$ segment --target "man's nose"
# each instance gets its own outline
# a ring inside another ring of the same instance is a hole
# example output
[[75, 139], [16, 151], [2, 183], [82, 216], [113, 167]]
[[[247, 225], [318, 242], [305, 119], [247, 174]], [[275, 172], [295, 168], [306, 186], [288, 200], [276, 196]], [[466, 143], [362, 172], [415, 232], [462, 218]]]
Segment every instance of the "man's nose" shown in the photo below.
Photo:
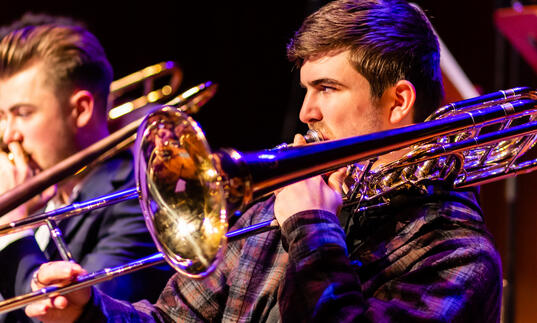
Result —
[[317, 122], [322, 120], [322, 114], [320, 108], [316, 99], [311, 94], [307, 93], [304, 99], [300, 112], [299, 116], [300, 120], [304, 123], [310, 123]]

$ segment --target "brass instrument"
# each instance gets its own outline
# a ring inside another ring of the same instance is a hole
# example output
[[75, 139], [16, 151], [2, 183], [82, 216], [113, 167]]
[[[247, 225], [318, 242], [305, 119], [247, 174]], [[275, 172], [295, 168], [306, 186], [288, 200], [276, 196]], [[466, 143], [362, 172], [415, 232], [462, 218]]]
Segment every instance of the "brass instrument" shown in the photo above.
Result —
[[[218, 263], [227, 239], [238, 239], [253, 231], [247, 228], [237, 232], [227, 232], [227, 221], [230, 214], [255, 198], [294, 182], [348, 165], [358, 163], [365, 164], [365, 179], [378, 181], [357, 190], [359, 199], [389, 204], [388, 192], [410, 185], [419, 187], [423, 181], [439, 180], [448, 181], [455, 187], [473, 185], [534, 170], [537, 166], [537, 160], [520, 161], [534, 144], [537, 131], [537, 93], [530, 88], [516, 88], [454, 103], [425, 122], [400, 128], [354, 137], [299, 146], [244, 153], [229, 149], [212, 152], [201, 129], [191, 117], [171, 107], [165, 107], [148, 115], [139, 128], [136, 146], [136, 177], [138, 188], [129, 190], [132, 197], [139, 196], [146, 223], [160, 253], [145, 260], [79, 277], [74, 284], [61, 288], [53, 286], [0, 303], [0, 312], [22, 307], [32, 301], [69, 292], [116, 276], [165, 259], [180, 273], [196, 278], [208, 275]], [[384, 167], [381, 172], [373, 171], [370, 166], [372, 158], [396, 150], [410, 148], [410, 152], [402, 159]], [[253, 230], [266, 230], [268, 221], [257, 226]], [[9, 228], [16, 229], [18, 223], [13, 223]]]
[[[177, 271], [192, 277], [203, 277], [214, 268], [226, 239], [228, 215], [260, 196], [296, 181], [381, 155], [392, 151], [417, 145], [406, 158], [391, 166], [395, 173], [412, 165], [415, 170], [406, 173], [412, 185], [420, 185], [420, 176], [426, 180], [454, 180], [460, 187], [471, 174], [472, 184], [479, 183], [474, 171], [484, 167], [495, 167], [502, 170], [502, 176], [522, 170], [514, 161], [535, 142], [534, 132], [537, 127], [534, 116], [537, 109], [535, 92], [527, 88], [498, 93], [497, 104], [489, 103], [489, 96], [484, 96], [477, 105], [473, 100], [459, 102], [456, 106], [460, 113], [447, 112], [451, 115], [441, 116], [423, 123], [361, 136], [272, 150], [244, 153], [229, 149], [211, 152], [201, 129], [190, 117], [174, 110], [165, 108], [149, 116], [141, 126], [137, 146], [136, 176], [141, 196], [141, 204], [147, 224], [157, 246], [167, 260]], [[433, 164], [446, 166], [431, 168], [427, 160], [436, 159]], [[482, 180], [489, 180], [489, 172], [484, 172]], [[385, 168], [381, 174], [392, 175]], [[422, 170], [429, 167], [428, 173]], [[388, 191], [392, 186], [383, 189]]]
[[174, 94], [178, 90], [183, 78], [183, 73], [176, 63], [169, 61], [165, 61], [147, 67], [112, 82], [110, 88], [110, 92], [109, 105], [113, 107], [108, 111], [108, 121], [113, 129], [118, 122], [118, 119], [128, 116], [132, 119], [137, 119], [148, 113], [140, 113], [138, 110], [151, 104], [156, 104], [163, 101], [171, 99]]
[[[196, 114], [202, 106], [215, 95], [217, 89], [217, 85], [210, 81], [203, 83], [201, 83], [187, 90], [165, 103], [166, 106], [176, 106], [182, 111], [188, 114]], [[121, 151], [133, 145], [136, 139], [136, 131], [133, 127], [131, 134], [108, 151], [104, 152], [87, 166], [89, 168], [106, 160], [112, 156], [116, 155]], [[161, 105], [156, 105], [154, 106], [145, 106], [137, 107], [137, 110], [133, 110], [126, 116], [124, 118], [134, 119], [138, 127], [144, 116], [150, 112], [141, 110], [144, 108], [149, 108], [150, 110], [155, 110], [161, 107]], [[129, 124], [121, 126], [128, 129], [132, 126]], [[132, 116], [133, 113], [137, 114], [141, 117]]]

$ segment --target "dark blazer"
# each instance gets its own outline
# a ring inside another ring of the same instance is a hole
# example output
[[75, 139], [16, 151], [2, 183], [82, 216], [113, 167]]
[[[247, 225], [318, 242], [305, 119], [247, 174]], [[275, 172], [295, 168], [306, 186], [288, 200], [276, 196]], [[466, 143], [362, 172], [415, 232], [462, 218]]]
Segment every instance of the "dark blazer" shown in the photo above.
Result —
[[[89, 272], [123, 264], [157, 252], [156, 248], [146, 228], [137, 199], [122, 202], [110, 207], [95, 210], [90, 213], [69, 218], [58, 223], [66, 242], [75, 260]], [[62, 260], [53, 242], [49, 243], [46, 249], [43, 253], [33, 237], [27, 237], [14, 242], [0, 252], [0, 292], [5, 299], [30, 292], [30, 281], [34, 271], [43, 263], [53, 260]], [[147, 299], [152, 302], [156, 300], [173, 271], [168, 265], [143, 270], [116, 278], [95, 286], [113, 297], [130, 301], [136, 301], [140, 299]], [[88, 175], [75, 202], [85, 201], [106, 194], [135, 186], [134, 170], [130, 154], [125, 153], [100, 166]], [[10, 321], [18, 322], [27, 320], [22, 310], [9, 313]]]

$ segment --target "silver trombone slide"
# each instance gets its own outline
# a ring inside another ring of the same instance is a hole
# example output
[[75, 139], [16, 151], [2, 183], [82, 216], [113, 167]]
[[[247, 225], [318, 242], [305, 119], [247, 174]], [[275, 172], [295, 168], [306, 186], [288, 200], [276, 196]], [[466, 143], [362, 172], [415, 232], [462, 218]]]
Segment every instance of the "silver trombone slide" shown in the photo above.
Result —
[[[166, 262], [163, 254], [159, 252], [147, 257], [139, 259], [129, 263], [110, 268], [105, 268], [101, 270], [77, 277], [75, 281], [67, 286], [51, 286], [45, 287], [27, 294], [11, 298], [0, 302], [0, 314], [8, 312], [24, 307], [30, 303], [65, 294], [87, 287], [124, 275], [143, 269], [158, 265]], [[274, 220], [268, 220], [249, 227], [233, 231], [226, 234], [228, 241], [232, 241], [242, 239], [247, 235], [251, 235], [271, 230], [278, 226], [273, 224]], [[130, 189], [118, 193], [126, 192], [124, 200], [135, 198], [132, 192], [135, 189]], [[109, 203], [118, 203], [122, 201], [118, 199]], [[97, 205], [95, 208], [102, 207]]]
[[150, 256], [136, 260], [132, 262], [114, 267], [102, 269], [102, 270], [77, 277], [74, 283], [67, 286], [58, 286], [52, 285], [27, 294], [11, 298], [0, 302], [0, 313], [7, 312], [21, 308], [32, 302], [46, 299], [46, 298], [59, 296], [109, 280], [113, 278], [166, 262], [162, 253], [157, 253]]
[[39, 226], [52, 220], [57, 221], [73, 216], [78, 215], [97, 209], [113, 205], [126, 200], [137, 198], [138, 194], [137, 188], [130, 188], [125, 190], [116, 192], [79, 203], [74, 203], [70, 205], [47, 212], [34, 215], [21, 220], [16, 221], [0, 226], [0, 235], [10, 234]]

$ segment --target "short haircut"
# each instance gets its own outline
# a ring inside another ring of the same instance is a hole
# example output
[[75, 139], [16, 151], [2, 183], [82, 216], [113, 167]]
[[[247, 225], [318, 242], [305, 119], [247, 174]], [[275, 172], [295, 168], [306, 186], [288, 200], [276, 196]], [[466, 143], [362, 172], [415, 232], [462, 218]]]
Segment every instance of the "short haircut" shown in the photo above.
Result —
[[73, 24], [48, 23], [28, 25], [18, 29], [11, 30], [0, 40], [0, 78], [9, 77], [38, 62], [44, 63], [47, 80], [60, 99], [65, 99], [76, 89], [84, 89], [89, 91], [95, 96], [97, 107], [104, 115], [106, 108], [110, 87], [113, 77], [112, 68], [101, 45], [95, 36], [81, 26]]
[[305, 60], [340, 50], [350, 50], [350, 62], [358, 72], [366, 78], [371, 86], [372, 98], [380, 98], [386, 88], [403, 79], [410, 81], [415, 87], [417, 95], [414, 107], [414, 122], [422, 121], [439, 106], [444, 94], [439, 62], [440, 58], [438, 40], [428, 20], [423, 13], [403, 0], [337, 0], [329, 3], [307, 18], [291, 40], [287, 49], [288, 59], [300, 67]]
[[78, 26], [87, 29], [86, 24], [82, 21], [77, 20], [71, 17], [63, 16], [55, 16], [42, 13], [26, 12], [23, 16], [16, 20], [11, 23], [11, 24], [0, 27], [0, 39], [15, 30], [30, 26], [35, 26], [51, 24], [74, 26]]

